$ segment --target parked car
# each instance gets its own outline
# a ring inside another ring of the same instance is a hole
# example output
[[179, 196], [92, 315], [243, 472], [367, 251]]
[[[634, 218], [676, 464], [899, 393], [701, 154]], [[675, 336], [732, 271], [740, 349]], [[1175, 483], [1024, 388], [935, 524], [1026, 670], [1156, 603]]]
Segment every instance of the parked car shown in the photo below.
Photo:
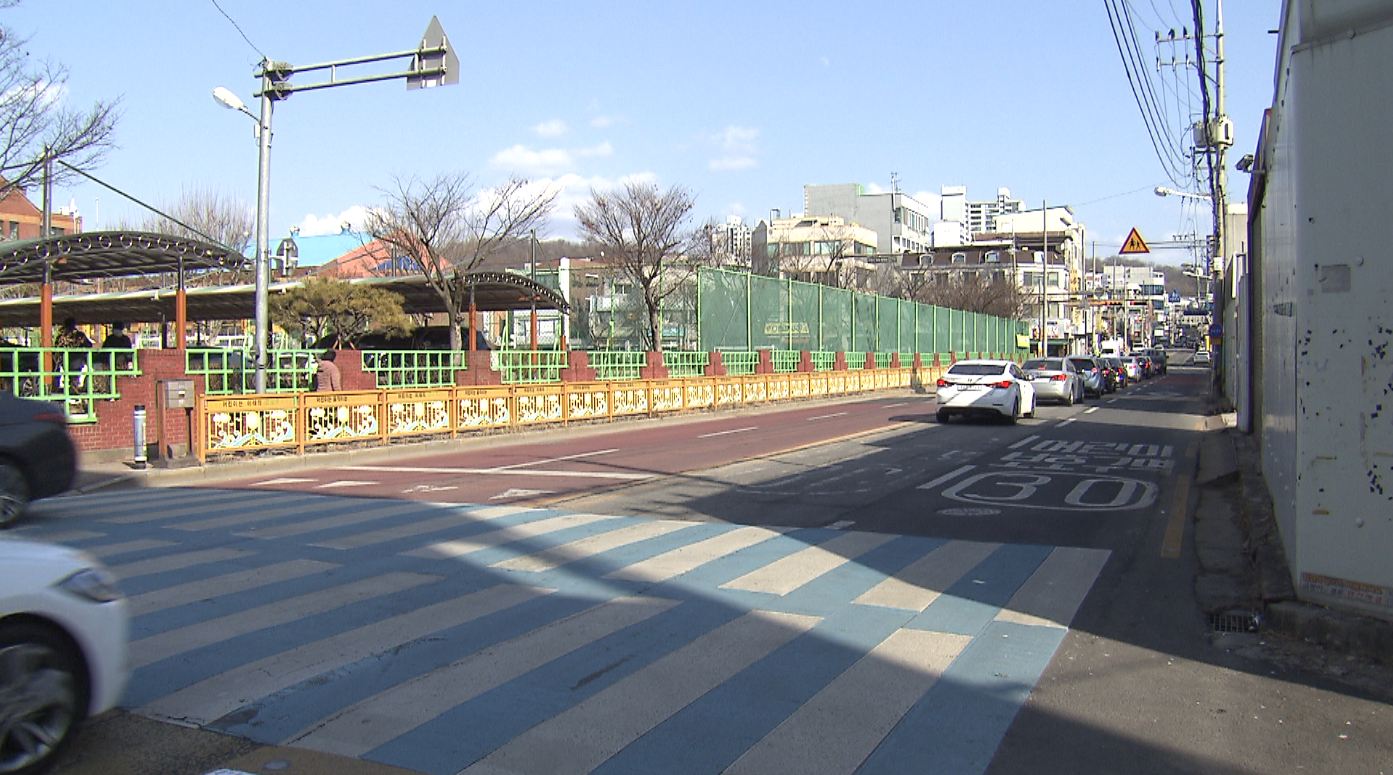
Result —
[[1153, 362], [1147, 355], [1134, 355], [1140, 367], [1143, 379], [1149, 379], [1156, 375]]
[[10, 525], [22, 515], [31, 501], [65, 492], [71, 487], [76, 475], [76, 451], [67, 429], [67, 419], [61, 408], [55, 404], [16, 397], [8, 393], [0, 393], [0, 528]]
[[1022, 369], [1031, 380], [1038, 398], [1049, 400], [1071, 406], [1077, 401], [1082, 401], [1084, 392], [1083, 383], [1072, 363], [1066, 358], [1039, 358], [1025, 361], [1022, 365]]
[[11, 538], [0, 538], [0, 653], [0, 773], [29, 773], [41, 771], [66, 747], [82, 720], [115, 706], [127, 681], [128, 616], [125, 602], [112, 577], [97, 561], [71, 548]]
[[1197, 350], [1194, 354], [1191, 363], [1194, 365], [1211, 365], [1211, 353], [1207, 350]]
[[1136, 383], [1141, 381], [1143, 377], [1140, 363], [1134, 356], [1123, 356], [1120, 359], [1124, 368], [1128, 382], [1132, 383]]
[[1071, 356], [1066, 359], [1076, 370], [1083, 383], [1084, 394], [1100, 397], [1109, 390], [1104, 372], [1105, 367], [1101, 360], [1091, 356]]
[[1109, 375], [1113, 382], [1114, 386], [1114, 390], [1122, 389], [1128, 385], [1130, 381], [1128, 377], [1126, 368], [1120, 357], [1104, 357], [1103, 360], [1108, 367], [1109, 371]]
[[1034, 417], [1036, 409], [1036, 397], [1034, 388], [1019, 365], [1007, 360], [975, 359], [955, 362], [937, 381], [937, 422], [947, 423], [952, 416], [985, 416], [1001, 418], [1014, 424], [1020, 416]]
[[1163, 375], [1166, 374], [1168, 365], [1168, 355], [1164, 349], [1158, 347], [1145, 350], [1146, 355], [1152, 359], [1153, 363], [1159, 374]]

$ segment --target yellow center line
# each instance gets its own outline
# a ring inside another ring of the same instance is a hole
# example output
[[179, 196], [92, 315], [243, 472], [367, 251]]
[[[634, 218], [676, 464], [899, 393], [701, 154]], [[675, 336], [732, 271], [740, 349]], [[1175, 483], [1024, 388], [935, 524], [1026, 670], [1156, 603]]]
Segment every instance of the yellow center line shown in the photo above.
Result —
[[1192, 443], [1187, 448], [1182, 458], [1183, 462], [1177, 471], [1179, 481], [1171, 506], [1170, 513], [1160, 551], [1162, 557], [1168, 559], [1178, 559], [1182, 550], [1185, 525], [1188, 520], [1190, 491], [1195, 472], [1197, 443]]

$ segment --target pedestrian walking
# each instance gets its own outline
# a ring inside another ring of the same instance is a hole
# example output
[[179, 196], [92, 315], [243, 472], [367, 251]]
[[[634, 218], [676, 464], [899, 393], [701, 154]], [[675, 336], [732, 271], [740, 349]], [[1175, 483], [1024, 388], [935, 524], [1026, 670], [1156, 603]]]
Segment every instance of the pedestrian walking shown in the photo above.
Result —
[[316, 374], [316, 391], [335, 391], [342, 390], [342, 377], [340, 369], [335, 362], [336, 356], [336, 351], [331, 349], [326, 351], [319, 357]]

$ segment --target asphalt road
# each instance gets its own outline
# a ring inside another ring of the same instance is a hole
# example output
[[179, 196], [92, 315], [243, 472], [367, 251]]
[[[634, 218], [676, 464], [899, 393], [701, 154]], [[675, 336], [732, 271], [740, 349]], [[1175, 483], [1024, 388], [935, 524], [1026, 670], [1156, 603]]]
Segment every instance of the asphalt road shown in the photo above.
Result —
[[[1171, 375], [1081, 406], [1049, 407], [1021, 423], [935, 422], [933, 397], [909, 394], [547, 435], [376, 465], [327, 467], [230, 483], [49, 501], [21, 532], [88, 547], [110, 562], [134, 601], [137, 672], [122, 713], [96, 724], [61, 772], [196, 772], [231, 762], [251, 772], [271, 761], [304, 772], [393, 765], [421, 772], [490, 771], [772, 771], [1190, 772], [1389, 771], [1393, 745], [1389, 708], [1306, 676], [1237, 656], [1211, 636], [1193, 601], [1194, 548], [1186, 529], [1209, 370], [1173, 368]], [[147, 759], [129, 741], [159, 739]]]

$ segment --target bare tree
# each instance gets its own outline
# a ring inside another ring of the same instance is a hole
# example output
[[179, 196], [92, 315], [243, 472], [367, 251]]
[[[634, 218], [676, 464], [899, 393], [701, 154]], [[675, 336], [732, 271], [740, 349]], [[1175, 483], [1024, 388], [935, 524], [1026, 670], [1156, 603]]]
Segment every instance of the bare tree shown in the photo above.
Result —
[[590, 191], [590, 201], [574, 207], [582, 236], [600, 245], [614, 257], [618, 271], [640, 289], [646, 311], [648, 342], [656, 352], [662, 349], [660, 310], [665, 299], [677, 292], [688, 282], [709, 253], [709, 242], [699, 229], [689, 230], [688, 222], [695, 204], [693, 196], [685, 189], [675, 185], [663, 192], [653, 183], [629, 182], [620, 190], [610, 192]]
[[[4, 177], [0, 194], [31, 184], [42, 172], [43, 152], [46, 147], [50, 157], [78, 168], [93, 166], [113, 147], [113, 137], [118, 117], [119, 100], [97, 101], [88, 111], [74, 110], [62, 106], [69, 72], [63, 65], [32, 59], [26, 49], [28, 41], [15, 35], [11, 29], [0, 25], [0, 172]], [[71, 174], [63, 165], [54, 165], [53, 179], [60, 182]], [[4, 2], [0, 8], [13, 7], [18, 2]]]
[[395, 256], [402, 256], [423, 273], [446, 307], [452, 349], [462, 349], [461, 320], [467, 311], [469, 299], [467, 274], [501, 251], [505, 246], [545, 222], [552, 210], [558, 191], [537, 189], [521, 178], [512, 178], [496, 188], [476, 192], [467, 173], [442, 173], [428, 180], [395, 178], [392, 188], [382, 190], [387, 203], [367, 215], [367, 231]]
[[1032, 298], [1012, 281], [1000, 278], [985, 280], [975, 273], [956, 272], [941, 276], [942, 282], [931, 280], [918, 286], [911, 296], [914, 300], [942, 307], [986, 314], [1011, 319], [1021, 319]]
[[[229, 195], [207, 188], [196, 187], [184, 189], [177, 200], [162, 209], [175, 220], [152, 214], [137, 227], [141, 230], [200, 240], [211, 240], [240, 254], [245, 253], [251, 244], [254, 230], [254, 215], [252, 209], [244, 203]], [[193, 228], [186, 228], [178, 222]]]

